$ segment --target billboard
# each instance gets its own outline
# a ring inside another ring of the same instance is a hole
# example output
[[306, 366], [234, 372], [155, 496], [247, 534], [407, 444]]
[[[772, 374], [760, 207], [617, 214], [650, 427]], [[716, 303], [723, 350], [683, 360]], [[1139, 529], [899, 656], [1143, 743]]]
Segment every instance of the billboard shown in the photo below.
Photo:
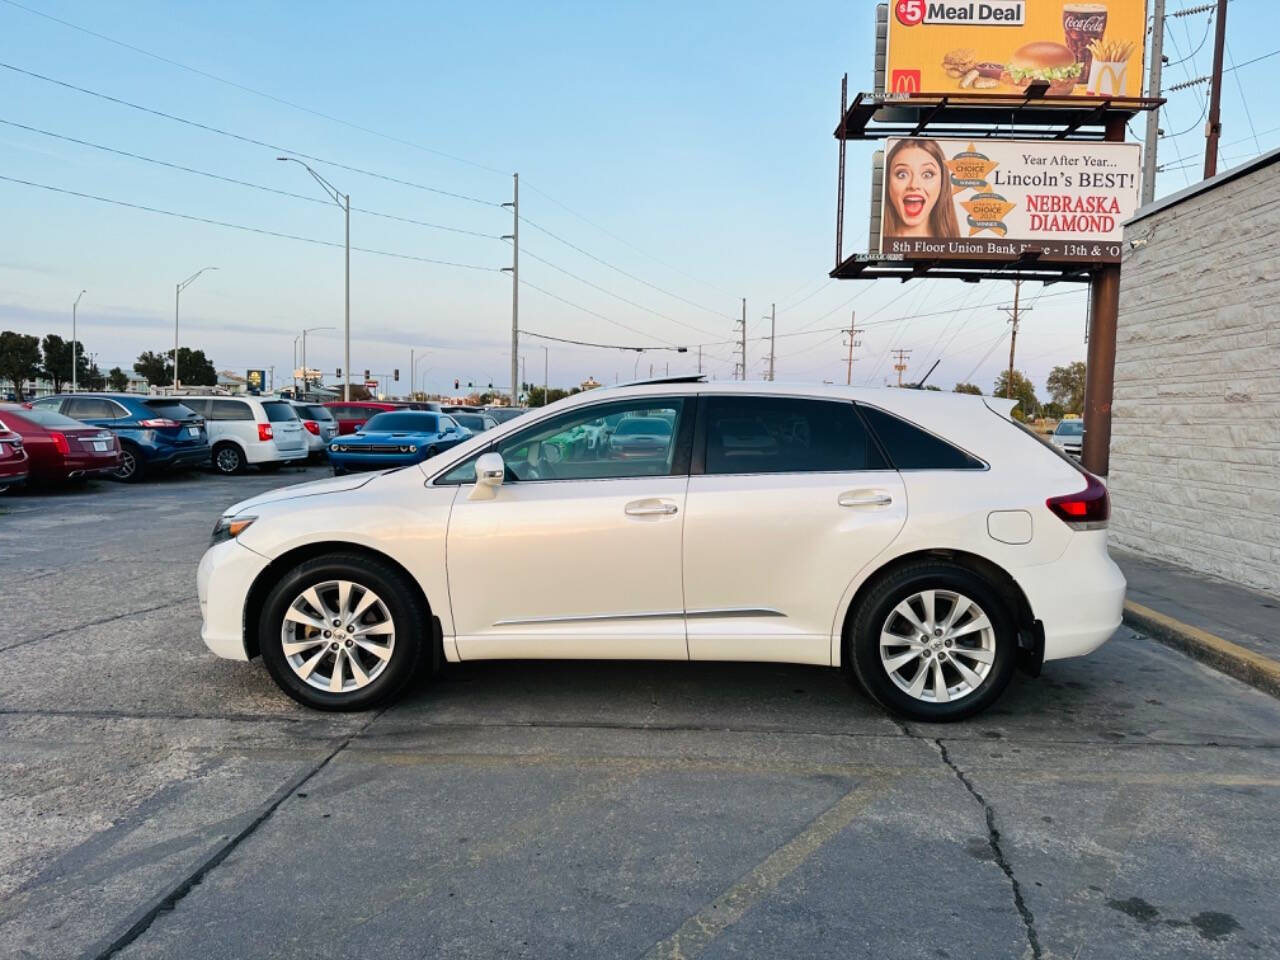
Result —
[[1030, 85], [1044, 83], [1052, 96], [1135, 98], [1142, 96], [1146, 0], [1107, 0], [1103, 2], [1073, 2], [1069, 0], [967, 0], [952, 2], [928, 0], [890, 0], [885, 92], [890, 95], [933, 94], [1024, 94]]
[[1123, 223], [1138, 210], [1141, 149], [1137, 143], [893, 138], [886, 140], [882, 193], [880, 253], [883, 257], [916, 260], [1015, 260], [1028, 253], [1039, 252], [1038, 263], [1120, 262]]
[[249, 392], [254, 394], [258, 394], [262, 392], [266, 383], [265, 370], [257, 369], [252, 369], [246, 371], [246, 385]]

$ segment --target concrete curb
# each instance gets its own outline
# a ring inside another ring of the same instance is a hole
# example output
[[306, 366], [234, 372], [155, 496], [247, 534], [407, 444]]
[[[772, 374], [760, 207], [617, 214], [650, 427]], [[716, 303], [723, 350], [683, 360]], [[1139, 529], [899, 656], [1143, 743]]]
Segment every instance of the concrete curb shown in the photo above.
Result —
[[1280, 662], [1132, 601], [1125, 601], [1123, 617], [1126, 624], [1142, 631], [1152, 638], [1274, 697], [1280, 698]]

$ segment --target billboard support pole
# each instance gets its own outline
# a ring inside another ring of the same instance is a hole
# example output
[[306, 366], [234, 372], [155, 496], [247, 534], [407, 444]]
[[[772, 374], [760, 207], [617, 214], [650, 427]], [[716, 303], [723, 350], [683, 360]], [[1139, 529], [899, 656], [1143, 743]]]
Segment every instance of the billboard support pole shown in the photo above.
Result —
[[[846, 140], [842, 129], [842, 134], [838, 139], [838, 150], [839, 154], [838, 171], [837, 203], [835, 257], [835, 268], [839, 267], [843, 260], [842, 251], [845, 194]], [[843, 127], [848, 106], [848, 78], [847, 73], [842, 77], [841, 88], [841, 110], [839, 124]]]
[[[1157, 158], [1159, 134], [1159, 109], [1149, 111], [1146, 122], [1143, 181], [1141, 199], [1142, 205], [1148, 205], [1154, 200], [1157, 170]], [[1150, 51], [1150, 68], [1147, 97], [1160, 97], [1162, 88], [1163, 42], [1165, 15], [1165, 0], [1155, 0], [1154, 5]]]
[[[1084, 420], [1085, 432], [1082, 448], [1082, 462], [1086, 469], [1102, 478], [1108, 477], [1120, 286], [1120, 263], [1103, 265], [1094, 271], [1090, 284], [1090, 329], [1086, 363], [1086, 375]], [[1126, 129], [1124, 119], [1113, 117], [1108, 120], [1105, 139], [1109, 142], [1124, 142]]]
[[1221, 95], [1223, 75], [1223, 62], [1227, 8], [1227, 0], [1218, 0], [1216, 15], [1214, 59], [1210, 83], [1210, 101], [1208, 114], [1207, 137], [1204, 166], [1204, 179], [1209, 179], [1216, 175], [1221, 131]]

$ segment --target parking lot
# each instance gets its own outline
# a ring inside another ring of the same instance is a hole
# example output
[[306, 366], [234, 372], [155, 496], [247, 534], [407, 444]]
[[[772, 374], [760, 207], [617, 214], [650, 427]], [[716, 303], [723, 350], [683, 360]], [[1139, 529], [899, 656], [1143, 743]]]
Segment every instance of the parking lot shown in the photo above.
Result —
[[216, 660], [201, 644], [193, 574], [215, 518], [230, 503], [278, 485], [326, 475], [320, 467], [274, 474], [165, 476], [136, 487], [111, 484], [0, 499], [0, 738], [0, 956], [9, 957], [956, 957], [1260, 957], [1280, 955], [1276, 890], [1280, 875], [1280, 702], [1126, 630], [1087, 660], [1049, 664], [1038, 681], [1020, 677], [992, 712], [947, 728], [895, 722], [831, 670], [773, 665], [584, 663], [452, 664], [441, 680], [378, 714], [322, 715], [305, 711], [277, 691], [260, 665]]

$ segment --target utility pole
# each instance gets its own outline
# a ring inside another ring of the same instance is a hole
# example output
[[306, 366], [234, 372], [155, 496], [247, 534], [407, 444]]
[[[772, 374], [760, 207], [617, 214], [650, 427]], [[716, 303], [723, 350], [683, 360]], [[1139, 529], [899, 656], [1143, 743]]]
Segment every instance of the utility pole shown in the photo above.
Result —
[[702, 346], [700, 343], [698, 346], [698, 373], [701, 375], [703, 371], [702, 366]]
[[73, 320], [72, 353], [71, 357], [72, 363], [72, 394], [76, 393], [78, 389], [77, 366], [77, 311], [80, 300], [86, 291], [82, 290], [73, 303]]
[[857, 335], [865, 330], [857, 328], [855, 323], [856, 317], [856, 311], [851, 313], [851, 320], [850, 327], [846, 332], [848, 336], [848, 349], [846, 385], [851, 385], [852, 375], [852, 365], [855, 361], [854, 354], [854, 348], [861, 345], [861, 341], [857, 340]]
[[[1157, 171], [1157, 156], [1160, 131], [1159, 124], [1159, 109], [1147, 111], [1144, 155], [1144, 165], [1141, 201], [1144, 206], [1154, 201]], [[1165, 0], [1154, 0], [1149, 75], [1147, 97], [1158, 98], [1162, 91], [1163, 42], [1165, 13]]]
[[[1021, 314], [1020, 305], [1020, 290], [1021, 280], [1015, 280], [1015, 296], [1012, 308], [1002, 308], [1009, 316], [1009, 321], [1012, 325], [1012, 333], [1009, 364], [1006, 386], [1006, 398], [1011, 399], [1013, 387], [1016, 341]], [[1024, 312], [1030, 312], [1029, 308]]]
[[902, 381], [903, 373], [908, 369], [907, 359], [913, 351], [909, 349], [902, 349], [901, 348], [891, 351], [896, 354], [896, 361], [894, 368], [897, 373], [898, 381], [897, 387], [901, 388], [903, 384]]
[[512, 208], [513, 218], [513, 233], [502, 238], [512, 240], [512, 266], [502, 271], [512, 273], [512, 332], [510, 369], [512, 386], [511, 391], [511, 404], [515, 407], [518, 403], [519, 386], [517, 380], [519, 373], [519, 288], [518, 267], [519, 245], [519, 198], [518, 193], [519, 183], [518, 172], [513, 174], [513, 201], [502, 206]]
[[414, 362], [414, 348], [411, 348], [410, 381], [410, 400], [415, 400], [415, 374], [416, 372]]
[[1213, 67], [1210, 82], [1210, 97], [1208, 121], [1206, 128], [1206, 147], [1204, 167], [1204, 178], [1209, 179], [1217, 174], [1218, 151], [1221, 133], [1221, 96], [1227, 8], [1227, 0], [1217, 0]]
[[740, 379], [744, 381], [747, 379], [747, 363], [746, 340], [747, 321], [746, 318], [746, 299], [742, 297], [741, 332], [740, 350], [741, 354]]
[[776, 302], [771, 307], [770, 319], [771, 323], [770, 332], [770, 348], [768, 370], [768, 380], [772, 382], [775, 378], [776, 340]]
[[274, 393], [274, 367], [272, 364], [269, 368], [268, 393]]
[[544, 353], [544, 384], [543, 407], [549, 403], [549, 350], [547, 345], [543, 345]]

